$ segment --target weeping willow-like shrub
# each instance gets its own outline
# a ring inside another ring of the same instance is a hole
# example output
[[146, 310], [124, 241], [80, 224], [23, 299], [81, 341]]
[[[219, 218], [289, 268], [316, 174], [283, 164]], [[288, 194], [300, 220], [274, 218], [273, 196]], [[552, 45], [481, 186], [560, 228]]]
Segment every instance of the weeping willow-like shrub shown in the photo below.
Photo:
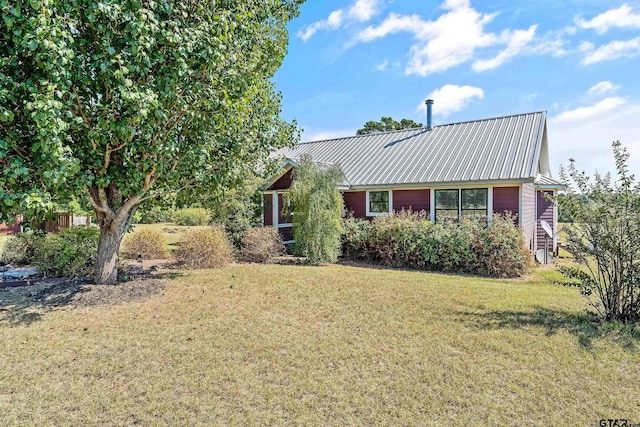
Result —
[[311, 157], [305, 155], [293, 174], [293, 181], [288, 193], [284, 197], [284, 212], [286, 216], [292, 214], [293, 234], [294, 241], [293, 250], [294, 254], [306, 257], [309, 263], [316, 264], [331, 262], [335, 262], [340, 254], [341, 236], [343, 229], [342, 221], [343, 199], [336, 186], [343, 181], [343, 174], [338, 166], [319, 166], [313, 163]]

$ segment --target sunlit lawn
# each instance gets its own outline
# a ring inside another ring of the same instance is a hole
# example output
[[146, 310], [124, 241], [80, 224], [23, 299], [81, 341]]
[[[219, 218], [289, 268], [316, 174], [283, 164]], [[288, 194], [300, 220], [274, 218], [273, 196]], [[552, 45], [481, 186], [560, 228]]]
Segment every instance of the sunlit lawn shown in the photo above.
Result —
[[523, 280], [501, 280], [344, 266], [240, 266], [190, 273], [174, 279], [163, 295], [141, 302], [81, 309], [62, 308], [28, 324], [6, 316], [0, 324], [0, 425], [438, 425], [533, 425], [546, 426], [595, 425], [600, 418], [626, 418], [640, 423], [640, 343], [637, 333], [591, 324], [583, 313], [585, 305], [577, 290], [550, 283], [556, 274], [548, 269]]

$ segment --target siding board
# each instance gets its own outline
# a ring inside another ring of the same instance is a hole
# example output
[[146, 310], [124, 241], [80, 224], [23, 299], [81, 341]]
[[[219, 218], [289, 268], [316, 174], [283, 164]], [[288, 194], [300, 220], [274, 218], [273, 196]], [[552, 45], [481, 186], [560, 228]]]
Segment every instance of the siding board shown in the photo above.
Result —
[[263, 194], [263, 224], [266, 226], [273, 226], [273, 213], [272, 194]]
[[274, 183], [267, 189], [267, 191], [276, 190], [285, 190], [289, 188], [290, 188], [292, 182], [293, 176], [293, 169], [291, 169], [288, 171]]
[[356, 192], [343, 192], [344, 205], [347, 215], [351, 212], [355, 218], [366, 218], [366, 191], [358, 191]]
[[527, 247], [534, 250], [535, 239], [534, 239], [536, 224], [536, 214], [535, 210], [536, 196], [535, 188], [533, 183], [524, 183], [522, 186], [522, 219], [521, 226]]
[[393, 190], [393, 208], [397, 213], [403, 209], [407, 210], [410, 209], [415, 212], [424, 211], [429, 215], [430, 205], [430, 189], [421, 189], [417, 190]]
[[[540, 225], [540, 221], [544, 220], [548, 222], [555, 234], [553, 216], [553, 202], [546, 200], [545, 196], [553, 196], [553, 191], [537, 191], [536, 233], [537, 241], [536, 249], [544, 248], [545, 234], [546, 234]], [[549, 250], [555, 250], [551, 248], [552, 244], [550, 243]], [[553, 239], [549, 237], [549, 242], [553, 242]]]
[[493, 213], [502, 214], [506, 212], [511, 212], [516, 217], [515, 219], [516, 225], [519, 221], [519, 187], [493, 187]]

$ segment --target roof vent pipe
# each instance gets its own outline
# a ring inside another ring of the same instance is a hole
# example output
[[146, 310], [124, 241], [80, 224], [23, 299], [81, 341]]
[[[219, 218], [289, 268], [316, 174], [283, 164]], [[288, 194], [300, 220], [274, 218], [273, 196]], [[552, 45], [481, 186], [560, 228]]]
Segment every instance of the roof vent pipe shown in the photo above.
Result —
[[427, 99], [425, 102], [427, 110], [427, 130], [432, 130], [432, 106], [434, 102], [432, 99]]

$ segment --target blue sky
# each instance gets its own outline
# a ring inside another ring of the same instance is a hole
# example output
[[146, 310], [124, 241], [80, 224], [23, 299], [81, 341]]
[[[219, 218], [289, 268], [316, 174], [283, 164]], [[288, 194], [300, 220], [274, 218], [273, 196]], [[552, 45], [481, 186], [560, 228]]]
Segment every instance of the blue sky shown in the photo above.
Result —
[[560, 164], [567, 164], [569, 158], [575, 158], [579, 168], [588, 172], [613, 170], [610, 141], [621, 140], [631, 153], [631, 170], [640, 176], [640, 1], [544, 0], [525, 2], [506, 0], [481, 1], [457, 0], [308, 0], [301, 8], [300, 16], [289, 24], [290, 37], [289, 52], [274, 79], [283, 96], [283, 115], [288, 119], [296, 119], [304, 130], [302, 142], [351, 135], [367, 121], [389, 116], [425, 122], [424, 99], [434, 98], [434, 125], [541, 110], [547, 110], [552, 171], [556, 178]]

